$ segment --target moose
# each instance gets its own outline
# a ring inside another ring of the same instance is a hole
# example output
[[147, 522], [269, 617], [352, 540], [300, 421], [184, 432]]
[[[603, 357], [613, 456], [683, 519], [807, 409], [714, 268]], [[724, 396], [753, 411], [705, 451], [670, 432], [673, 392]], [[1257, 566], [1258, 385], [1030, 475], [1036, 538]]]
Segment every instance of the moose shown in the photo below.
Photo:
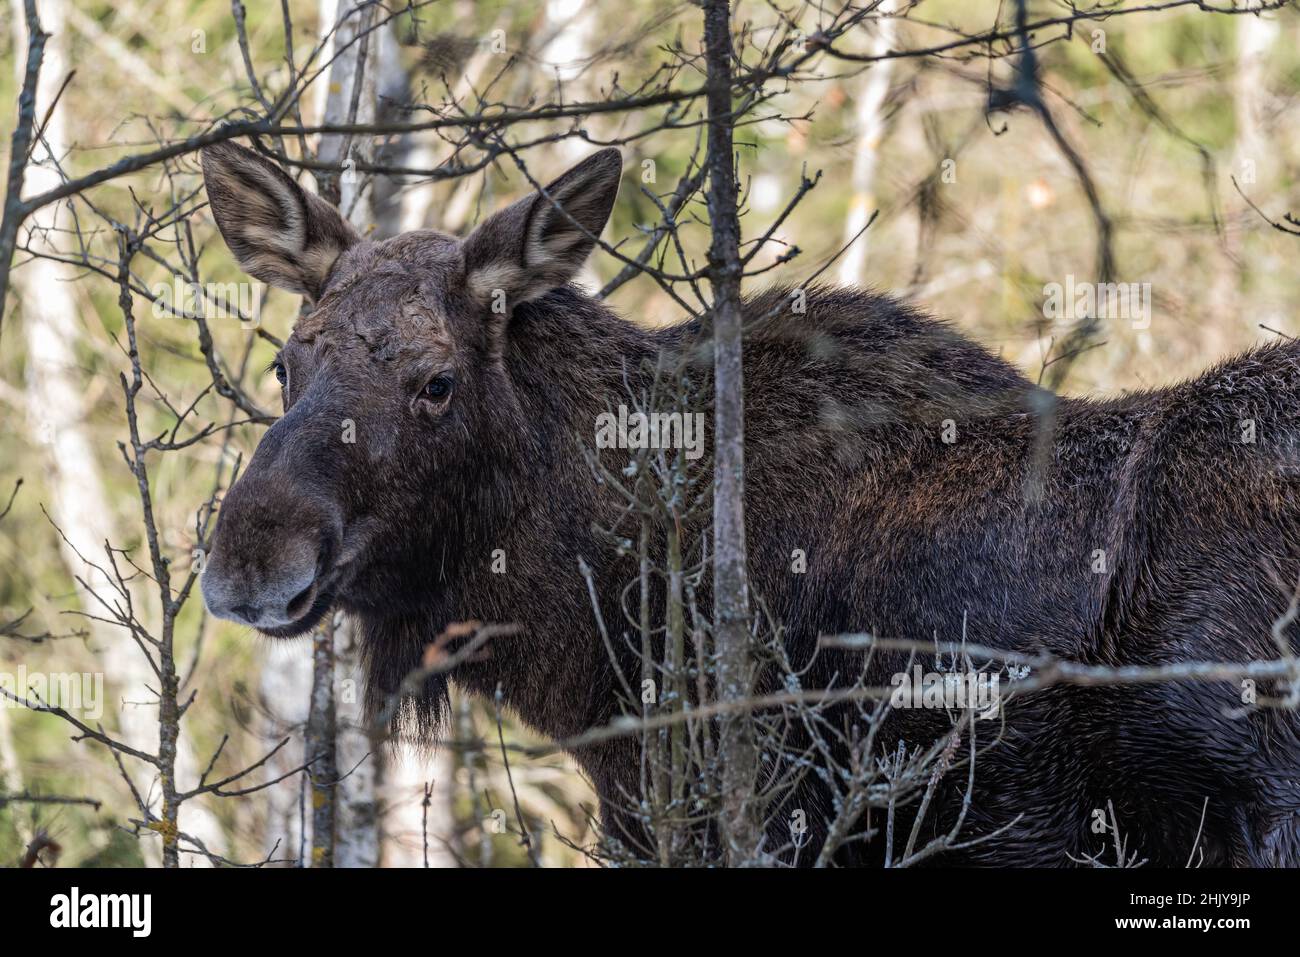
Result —
[[[427, 645], [457, 621], [516, 623], [517, 631], [424, 684], [409, 719], [433, 736], [450, 680], [473, 694], [495, 695], [536, 731], [563, 743], [618, 718], [617, 669], [638, 670], [628, 648], [602, 641], [592, 606], [614, 609], [633, 569], [596, 532], [615, 524], [622, 504], [593, 471], [581, 438], [662, 356], [687, 357], [707, 414], [712, 400], [710, 318], [652, 330], [623, 319], [572, 282], [611, 216], [623, 167], [618, 149], [602, 149], [535, 193], [489, 216], [463, 239], [424, 229], [377, 242], [359, 236], [333, 206], [304, 190], [270, 158], [228, 141], [205, 147], [201, 161], [212, 214], [233, 256], [252, 277], [304, 296], [309, 304], [273, 363], [285, 407], [222, 502], [201, 587], [210, 612], [278, 638], [304, 635], [333, 610], [351, 615], [361, 639], [371, 701], [387, 701], [417, 669]], [[806, 688], [828, 688], [865, 667], [863, 647], [826, 647], [825, 636], [866, 633], [911, 642], [968, 642], [1016, 653], [1113, 668], [1278, 659], [1295, 651], [1295, 594], [1300, 558], [1300, 342], [1267, 343], [1182, 384], [1108, 399], [1056, 397], [955, 329], [889, 296], [849, 289], [775, 287], [748, 297], [744, 307], [745, 515], [751, 588], [781, 625], [781, 639]], [[1155, 865], [1276, 866], [1300, 864], [1300, 724], [1293, 709], [1251, 705], [1290, 692], [1290, 678], [1273, 676], [1248, 694], [1235, 679], [1054, 684], [1009, 704], [997, 742], [981, 752], [974, 776], [952, 775], [930, 807], [936, 833], [963, 814], [963, 841], [934, 860], [949, 865], [1069, 866], [1095, 847], [1095, 809], [1110, 807], [1130, 846]], [[628, 837], [637, 827], [623, 799], [639, 790], [638, 741], [618, 735], [574, 746], [573, 755], [601, 798], [603, 827]], [[806, 774], [792, 799], [823, 830], [834, 800], [826, 775]], [[934, 735], [934, 712], [896, 710], [886, 748]], [[900, 649], [873, 655], [866, 667], [882, 687], [911, 660]], [[846, 844], [835, 863], [880, 863], [880, 839]], [[711, 475], [712, 437], [696, 467]], [[490, 571], [493, 554], [505, 556], [505, 574]]]

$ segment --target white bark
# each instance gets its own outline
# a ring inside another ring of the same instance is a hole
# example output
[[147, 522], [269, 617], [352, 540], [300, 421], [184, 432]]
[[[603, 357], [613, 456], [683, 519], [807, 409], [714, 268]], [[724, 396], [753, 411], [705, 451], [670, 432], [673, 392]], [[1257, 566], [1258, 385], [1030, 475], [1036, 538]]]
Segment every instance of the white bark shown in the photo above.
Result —
[[[383, 865], [387, 867], [422, 867], [427, 861], [428, 867], [455, 867], [457, 862], [448, 847], [454, 828], [453, 804], [455, 793], [453, 751], [445, 746], [431, 755], [402, 742], [385, 765], [383, 793], [384, 807], [384, 836]], [[424, 850], [425, 825], [424, 789], [427, 784], [433, 785], [427, 814], [428, 858]]]
[[[366, 730], [363, 702], [364, 681], [354, 623], [345, 618], [336, 630], [335, 655], [337, 742], [337, 768], [342, 779], [336, 790], [336, 840], [334, 860], [336, 867], [376, 867], [381, 861], [380, 797], [377, 787], [380, 757]], [[322, 0], [321, 30], [335, 29], [326, 59], [333, 58], [324, 94], [323, 123], [373, 123], [377, 108], [376, 92], [377, 60], [383, 54], [378, 32], [371, 32], [364, 42], [360, 39], [374, 21], [377, 8], [350, 0]], [[361, 235], [369, 235], [375, 227], [370, 176], [346, 167], [340, 178], [340, 209]], [[371, 136], [352, 136], [323, 135], [318, 145], [318, 158], [324, 162], [345, 164], [369, 160], [373, 154]], [[361, 84], [358, 95], [354, 96], [357, 82]]]
[[552, 69], [554, 78], [567, 86], [583, 74], [596, 28], [596, 5], [580, 0], [548, 0], [544, 9], [545, 24], [542, 30], [553, 35], [541, 54], [541, 60]]
[[[12, 733], [11, 708], [0, 703], [0, 794], [17, 794], [23, 792], [23, 780]], [[18, 825], [20, 835], [26, 830], [16, 816], [13, 821]]]
[[[857, 142], [852, 173], [850, 204], [845, 223], [844, 243], [852, 243], [841, 257], [838, 273], [839, 282], [848, 285], [862, 284], [868, 244], [868, 233], [857, 236], [867, 224], [876, 201], [874, 185], [881, 144], [885, 133], [884, 104], [889, 90], [893, 60], [881, 60], [872, 64], [864, 76], [855, 116]], [[886, 15], [891, 12], [892, 0], [885, 0], [876, 11], [883, 16], [875, 22], [868, 46], [868, 55], [878, 56], [892, 48], [895, 35], [894, 20]]]
[[[1267, 97], [1266, 70], [1268, 55], [1279, 34], [1278, 21], [1257, 16], [1235, 17], [1237, 66], [1232, 82], [1235, 134], [1228, 172], [1248, 195], [1255, 195], [1264, 181], [1273, 153], [1266, 143], [1264, 126]], [[1258, 317], [1240, 308], [1245, 264], [1240, 231], [1225, 225], [1221, 253], [1221, 267], [1213, 271], [1208, 283], [1205, 310], [1206, 317], [1241, 316], [1253, 337]], [[1229, 330], [1220, 320], [1200, 323], [1199, 349], [1208, 354], [1220, 354], [1231, 348], [1241, 329]], [[1149, 332], [1139, 335], [1139, 342], [1148, 352], [1153, 345]]]
[[[457, 181], [451, 198], [440, 206], [436, 224], [433, 210], [437, 192], [435, 182], [428, 182], [413, 186], [403, 192], [398, 219], [398, 230], [405, 231], [434, 227], [452, 233], [458, 233], [466, 224], [474, 205], [478, 176], [465, 176]], [[452, 88], [451, 95], [458, 103], [472, 95], [487, 67], [500, 54], [494, 53], [490, 43], [481, 43], [479, 48], [466, 64], [459, 80]], [[419, 141], [410, 151], [406, 165], [416, 168], [431, 169], [438, 165], [437, 140], [426, 138]], [[503, 18], [497, 20], [489, 34], [504, 27], [507, 21]]]
[[381, 823], [379, 777], [382, 742], [369, 738], [363, 708], [364, 676], [362, 672], [356, 628], [350, 618], [344, 617], [336, 629], [335, 652], [337, 742], [337, 770], [342, 779], [336, 790], [336, 826], [335, 867], [379, 867], [381, 856]]
[[[581, 0], [547, 0], [544, 11], [545, 23], [543, 30], [552, 34], [541, 55], [542, 62], [553, 71], [553, 79], [563, 90], [561, 99], [572, 101], [590, 96], [592, 92], [584, 81], [593, 42], [597, 34], [598, 5]], [[569, 137], [558, 143], [557, 157], [559, 168], [547, 176], [535, 177], [544, 180], [575, 164], [591, 152], [591, 145], [583, 138]], [[587, 257], [574, 280], [578, 285], [593, 291], [600, 288], [601, 283], [594, 266], [593, 257]], [[588, 132], [594, 132], [591, 128], [592, 118], [588, 117], [585, 123]]]
[[[290, 736], [294, 740], [274, 756], [267, 768], [266, 779], [279, 778], [304, 762], [303, 737], [312, 685], [311, 644], [304, 642], [277, 642], [268, 645], [263, 657], [259, 683], [259, 695], [266, 711], [263, 736], [270, 745]], [[301, 797], [302, 775], [295, 775], [267, 789], [266, 821], [263, 830], [264, 852], [277, 860], [296, 859], [307, 855], [312, 836], [310, 806], [304, 813]]]
[[[377, 105], [376, 63], [383, 53], [379, 30], [369, 30], [379, 13], [374, 6], [351, 0], [321, 0], [321, 30], [335, 29], [326, 47], [324, 59], [332, 62], [323, 91], [322, 122], [327, 124], [344, 123], [368, 124], [375, 121]], [[375, 228], [369, 176], [352, 169], [345, 169], [340, 180], [340, 210], [363, 237]], [[349, 136], [321, 135], [317, 151], [319, 160], [328, 164], [370, 159], [373, 155], [372, 137], [363, 135]], [[362, 85], [356, 100], [356, 115], [351, 115], [357, 81]]]
[[13, 794], [22, 791], [22, 777], [12, 733], [12, 724], [9, 707], [0, 705], [0, 793]]
[[1237, 70], [1234, 80], [1234, 102], [1237, 131], [1236, 149], [1237, 167], [1234, 172], [1240, 182], [1242, 161], [1251, 160], [1259, 167], [1269, 153], [1263, 137], [1264, 112], [1267, 95], [1265, 72], [1267, 57], [1280, 33], [1279, 20], [1255, 16], [1245, 16], [1233, 19], [1237, 29]]

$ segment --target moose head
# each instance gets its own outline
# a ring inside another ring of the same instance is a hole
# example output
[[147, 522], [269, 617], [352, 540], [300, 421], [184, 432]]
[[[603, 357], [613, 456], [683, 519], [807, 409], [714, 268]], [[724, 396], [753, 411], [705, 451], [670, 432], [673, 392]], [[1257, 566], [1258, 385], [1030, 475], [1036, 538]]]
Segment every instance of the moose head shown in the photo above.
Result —
[[260, 280], [304, 296], [310, 305], [271, 365], [281, 385], [284, 414], [263, 437], [248, 467], [223, 500], [202, 588], [210, 612], [280, 638], [308, 631], [335, 605], [361, 611], [382, 600], [389, 611], [437, 575], [430, 569], [451, 533], [479, 521], [479, 503], [511, 495], [502, 470], [526, 458], [538, 439], [502, 360], [517, 309], [566, 284], [580, 269], [608, 218], [617, 193], [622, 161], [616, 148], [599, 151], [542, 189], [489, 217], [463, 240], [430, 230], [413, 231], [381, 242], [360, 237], [334, 207], [303, 190], [278, 164], [228, 141], [203, 150], [202, 163], [208, 197], [221, 234], [243, 269]]

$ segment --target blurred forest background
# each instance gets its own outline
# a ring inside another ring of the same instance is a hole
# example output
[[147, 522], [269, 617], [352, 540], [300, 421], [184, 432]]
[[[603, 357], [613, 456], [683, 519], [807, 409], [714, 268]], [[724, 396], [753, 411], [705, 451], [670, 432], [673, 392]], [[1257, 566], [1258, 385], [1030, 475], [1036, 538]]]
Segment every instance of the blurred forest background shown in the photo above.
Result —
[[[1169, 383], [1276, 334], [1300, 334], [1299, 240], [1283, 217], [1300, 205], [1300, 19], [1290, 5], [1258, 15], [1222, 16], [1188, 5], [1152, 4], [1128, 17], [1084, 19], [1035, 34], [1042, 87], [1061, 133], [1085, 163], [1112, 234], [1115, 281], [1151, 284], [1151, 323], [1110, 323], [1058, 386], [1069, 394], [1106, 394]], [[999, 43], [868, 63], [817, 59], [736, 129], [746, 239], [770, 228], [807, 175], [821, 180], [778, 226], [746, 289], [809, 277], [874, 286], [910, 298], [1034, 374], [1053, 358], [1062, 331], [1044, 316], [1044, 285], [1097, 278], [1098, 218], [1067, 155], [1031, 111], [990, 111], [991, 76], [1009, 74]], [[20, 234], [0, 343], [0, 510], [0, 603], [0, 672], [104, 674], [103, 726], [124, 739], [157, 744], [156, 679], [131, 637], [88, 593], [106, 539], [125, 556], [148, 553], [138, 483], [118, 445], [129, 440], [120, 375], [131, 375], [109, 229], [86, 221], [82, 245], [66, 219], [54, 238]], [[59, 99], [46, 133], [68, 178], [196, 133], [287, 86], [287, 55], [301, 65], [335, 16], [331, 1], [231, 4], [221, 0], [53, 0], [36, 4], [48, 33], [42, 88]], [[626, 91], [657, 72], [668, 48], [699, 48], [699, 8], [660, 0], [439, 1], [394, 16], [372, 46], [380, 103], [433, 104], [491, 93], [503, 103], [601, 101], [618, 77]], [[285, 736], [291, 742], [231, 790], [288, 775], [277, 784], [240, 797], [198, 796], [181, 811], [181, 826], [221, 859], [243, 863], [299, 859], [312, 796], [299, 773], [307, 702], [291, 703], [311, 682], [311, 642], [276, 643], [205, 615], [196, 595], [177, 611], [174, 629], [180, 700], [189, 700], [176, 771], [189, 787], [218, 752], [215, 777], [255, 764]], [[456, 737], [483, 747], [370, 756], [380, 864], [584, 864], [594, 800], [566, 757], [513, 758], [508, 781], [492, 706], [455, 698]], [[0, 865], [15, 864], [39, 833], [57, 845], [59, 866], [157, 864], [160, 829], [145, 821], [113, 755], [54, 716], [0, 706]], [[661, 216], [646, 192], [668, 193], [688, 170], [701, 131], [684, 122], [640, 136], [671, 108], [698, 117], [699, 103], [511, 126], [513, 142], [582, 129], [524, 152], [530, 176], [544, 182], [604, 142], [623, 142], [626, 179], [605, 241], [633, 243]], [[196, 515], [265, 429], [247, 421], [150, 460], [151, 500], [161, 553], [182, 576], [194, 561]], [[532, 187], [505, 157], [459, 175], [376, 184], [371, 228], [390, 231], [426, 226], [459, 233]], [[137, 297], [135, 328], [148, 385], [205, 422], [246, 421], [218, 391], [193, 322], [156, 313]], [[835, 44], [860, 53], [933, 47], [1013, 24], [1012, 5], [989, 0], [887, 2]], [[277, 382], [263, 371], [297, 315], [297, 297], [267, 291], [257, 332], [231, 320], [212, 321], [210, 355], [256, 410], [279, 410]], [[138, 205], [173, 205], [202, 185], [194, 153], [95, 185], [83, 198], [105, 217], [131, 223]], [[6, 112], [5, 168], [27, 47], [22, 0], [0, 6], [0, 100]], [[683, 308], [648, 276], [634, 276], [610, 293], [612, 306], [636, 323], [680, 320]], [[242, 281], [199, 194], [184, 208], [206, 280]], [[796, 21], [817, 44], [818, 5], [742, 3], [733, 17], [755, 37]], [[400, 166], [432, 169], [463, 150], [435, 129], [402, 138]], [[698, 255], [708, 243], [706, 212], [698, 201], [683, 217], [680, 239]], [[322, 76], [301, 97], [303, 122], [319, 120], [333, 91]], [[173, 283], [174, 269], [142, 255], [131, 267], [144, 285]], [[623, 264], [597, 252], [585, 281], [597, 289], [620, 274]], [[516, 818], [511, 784], [534, 840], [529, 852], [504, 823]], [[157, 591], [132, 590], [140, 620], [159, 620]], [[1032, 20], [1071, 16], [1070, 6], [1041, 0], [1027, 4]], [[146, 804], [157, 798], [158, 782], [139, 768], [125, 769]], [[157, 401], [141, 414], [151, 435], [175, 423]], [[64, 263], [21, 251], [41, 240], [64, 250]], [[506, 742], [538, 744], [504, 715]], [[203, 854], [184, 853], [182, 866], [205, 864]], [[252, 92], [246, 58], [264, 88]], [[877, 210], [871, 227], [835, 258]]]

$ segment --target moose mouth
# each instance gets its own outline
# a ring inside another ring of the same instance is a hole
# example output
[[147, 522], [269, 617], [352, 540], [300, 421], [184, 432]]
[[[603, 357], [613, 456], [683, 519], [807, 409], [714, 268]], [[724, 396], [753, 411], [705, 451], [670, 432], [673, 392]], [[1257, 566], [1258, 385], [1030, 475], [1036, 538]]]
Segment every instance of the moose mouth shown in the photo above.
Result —
[[330, 611], [335, 602], [346, 559], [340, 564], [334, 561], [335, 551], [334, 540], [327, 536], [318, 550], [315, 579], [290, 601], [285, 610], [290, 619], [287, 623], [268, 626], [258, 626], [258, 630], [264, 635], [275, 638], [291, 638], [300, 636], [312, 630]]

